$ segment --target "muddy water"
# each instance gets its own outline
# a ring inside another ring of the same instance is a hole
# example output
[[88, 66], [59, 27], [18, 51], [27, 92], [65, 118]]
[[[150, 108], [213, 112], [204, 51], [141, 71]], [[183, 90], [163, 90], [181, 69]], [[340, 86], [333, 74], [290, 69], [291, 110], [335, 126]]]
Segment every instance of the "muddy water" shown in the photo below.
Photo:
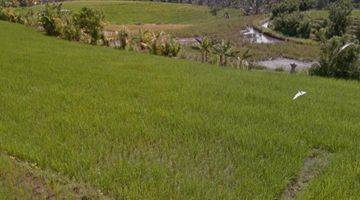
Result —
[[278, 39], [264, 34], [260, 32], [252, 27], [247, 27], [246, 29], [241, 31], [242, 35], [252, 43], [257, 43], [261, 44], [261, 43], [265, 44], [281, 42], [282, 41]]
[[296, 70], [297, 71], [299, 71], [307, 69], [311, 67], [311, 65], [315, 63], [316, 62], [308, 62], [291, 59], [283, 58], [276, 58], [276, 59], [257, 62], [257, 64], [266, 67], [267, 69], [271, 69], [274, 70], [280, 68], [281, 68], [287, 71], [290, 71], [291, 67], [290, 68], [290, 64], [294, 63], [297, 65]]

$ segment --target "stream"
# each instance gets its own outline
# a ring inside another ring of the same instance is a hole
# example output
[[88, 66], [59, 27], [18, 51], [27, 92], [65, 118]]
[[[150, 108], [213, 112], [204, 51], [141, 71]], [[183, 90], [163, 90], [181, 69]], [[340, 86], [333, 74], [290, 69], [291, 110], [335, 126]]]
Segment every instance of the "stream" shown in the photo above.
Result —
[[[280, 42], [282, 41], [274, 37], [272, 37], [261, 32], [254, 28], [249, 26], [245, 29], [239, 32], [246, 38], [246, 39], [252, 43], [263, 44], [267, 44]], [[270, 22], [269, 21], [265, 21], [265, 22], [261, 24], [261, 27], [266, 28], [268, 28]]]

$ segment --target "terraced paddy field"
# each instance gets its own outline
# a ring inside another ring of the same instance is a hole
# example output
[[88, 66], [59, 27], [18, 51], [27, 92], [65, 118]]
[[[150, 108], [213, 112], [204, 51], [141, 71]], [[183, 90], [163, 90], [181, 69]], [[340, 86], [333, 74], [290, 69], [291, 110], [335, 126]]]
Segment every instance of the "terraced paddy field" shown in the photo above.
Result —
[[[245, 16], [238, 10], [232, 9], [222, 10], [216, 17], [210, 14], [208, 7], [185, 4], [163, 3], [131, 1], [71, 1], [62, 3], [64, 8], [75, 11], [79, 10], [83, 7], [89, 7], [101, 10], [103, 11], [108, 22], [105, 29], [110, 30], [119, 30], [124, 26], [137, 33], [139, 29], [149, 29], [157, 31], [165, 31], [179, 38], [191, 38], [195, 36], [211, 36], [223, 39], [231, 40], [240, 50], [244, 51], [249, 48], [251, 51], [254, 60], [260, 60], [272, 58], [283, 57], [292, 58], [302, 60], [315, 60], [319, 53], [319, 46], [315, 44], [298, 44], [290, 42], [286, 42], [277, 44], [253, 44], [246, 41], [241, 33], [242, 30], [256, 22], [266, 19], [265, 15], [251, 16]], [[224, 19], [224, 13], [229, 12], [230, 19]], [[42, 7], [38, 6], [33, 9], [39, 10]]]
[[[360, 114], [360, 82], [311, 77], [301, 74], [288, 75], [284, 73], [236, 70], [191, 62], [69, 42], [46, 36], [36, 31], [20, 25], [0, 21], [0, 151], [0, 186], [0, 197], [7, 199], [19, 198], [19, 193], [41, 198], [43, 194], [58, 197], [62, 194], [77, 195], [79, 190], [89, 196], [96, 195], [112, 199], [273, 199], [295, 195], [299, 199], [355, 199], [359, 196]], [[29, 170], [32, 177], [42, 177], [52, 183], [25, 181]], [[294, 101], [292, 98], [299, 89], [308, 93]], [[67, 184], [76, 184], [67, 190]], [[59, 175], [68, 181], [58, 180]]]

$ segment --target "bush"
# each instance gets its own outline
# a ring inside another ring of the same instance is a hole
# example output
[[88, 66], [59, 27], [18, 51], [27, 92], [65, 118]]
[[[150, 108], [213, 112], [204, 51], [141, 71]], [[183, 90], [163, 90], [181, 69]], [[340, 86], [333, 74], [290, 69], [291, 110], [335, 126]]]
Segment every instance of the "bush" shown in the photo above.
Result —
[[295, 12], [293, 13], [280, 15], [274, 19], [272, 23], [274, 28], [274, 30], [278, 31], [288, 36], [293, 36], [305, 38], [309, 38], [311, 30], [311, 27], [309, 18], [303, 14], [299, 12]]
[[122, 49], [126, 49], [127, 45], [128, 46], [130, 42], [129, 39], [130, 41], [130, 34], [129, 30], [124, 27], [119, 31], [118, 36], [120, 43], [120, 44], [119, 48]]
[[316, 1], [314, 0], [300, 0], [299, 5], [299, 10], [301, 11], [305, 11], [311, 9], [315, 7]]
[[174, 57], [176, 57], [180, 51], [181, 50], [181, 46], [176, 40], [169, 36], [168, 37], [168, 38], [162, 46], [162, 51], [161, 51], [163, 56]]
[[15, 23], [21, 22], [21, 18], [19, 14], [18, 14], [14, 8], [0, 8], [0, 19], [3, 20]]
[[[72, 15], [68, 14], [64, 14], [62, 17], [63, 27], [62, 25], [61, 36], [62, 38], [67, 40], [74, 41], [80, 41], [81, 39], [81, 31], [75, 24]], [[88, 43], [89, 42], [85, 40], [84, 42]]]
[[22, 20], [22, 23], [28, 26], [37, 27], [39, 24], [39, 18], [37, 14], [35, 13], [34, 12], [34, 11], [30, 9], [31, 10], [28, 10], [25, 14], [24, 12], [21, 16]]
[[281, 15], [285, 14], [289, 14], [299, 10], [299, 3], [297, 1], [293, 0], [285, 0], [285, 1], [275, 4], [272, 9], [272, 19]]
[[346, 31], [348, 26], [350, 25], [351, 21], [350, 15], [352, 11], [352, 4], [350, 0], [338, 0], [330, 6], [329, 15], [330, 24], [329, 28], [328, 37], [330, 38], [334, 36], [342, 36]]
[[103, 13], [101, 11], [93, 10], [94, 9], [84, 7], [80, 12], [74, 15], [74, 21], [77, 27], [78, 27], [86, 34], [90, 35], [91, 39], [91, 44], [97, 44], [97, 42], [101, 39], [102, 35], [104, 17]]
[[61, 13], [62, 5], [63, 4], [46, 4], [44, 9], [41, 11], [40, 20], [41, 23], [45, 31], [48, 35], [57, 36], [61, 35], [63, 27], [62, 16], [62, 11]]
[[319, 64], [315, 64], [309, 71], [310, 75], [314, 75], [332, 77], [350, 79], [355, 79], [360, 80], [360, 65], [359, 61], [360, 57], [360, 47], [358, 42], [353, 41], [349, 41], [348, 37], [339, 37], [335, 36], [326, 43], [323, 44], [322, 49], [322, 54], [320, 59]]

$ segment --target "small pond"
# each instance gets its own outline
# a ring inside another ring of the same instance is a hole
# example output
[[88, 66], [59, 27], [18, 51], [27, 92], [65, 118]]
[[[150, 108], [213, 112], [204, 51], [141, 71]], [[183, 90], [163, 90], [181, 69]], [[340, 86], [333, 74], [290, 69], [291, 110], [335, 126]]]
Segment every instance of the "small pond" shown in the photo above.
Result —
[[257, 62], [257, 64], [266, 67], [267, 69], [271, 69], [274, 70], [280, 68], [281, 68], [287, 71], [290, 71], [291, 67], [290, 68], [290, 64], [294, 63], [297, 65], [296, 70], [297, 71], [299, 71], [310, 68], [312, 64], [316, 63], [314, 62], [309, 62], [296, 60], [292, 59], [282, 58], [275, 58], [277, 59], [261, 61]]

